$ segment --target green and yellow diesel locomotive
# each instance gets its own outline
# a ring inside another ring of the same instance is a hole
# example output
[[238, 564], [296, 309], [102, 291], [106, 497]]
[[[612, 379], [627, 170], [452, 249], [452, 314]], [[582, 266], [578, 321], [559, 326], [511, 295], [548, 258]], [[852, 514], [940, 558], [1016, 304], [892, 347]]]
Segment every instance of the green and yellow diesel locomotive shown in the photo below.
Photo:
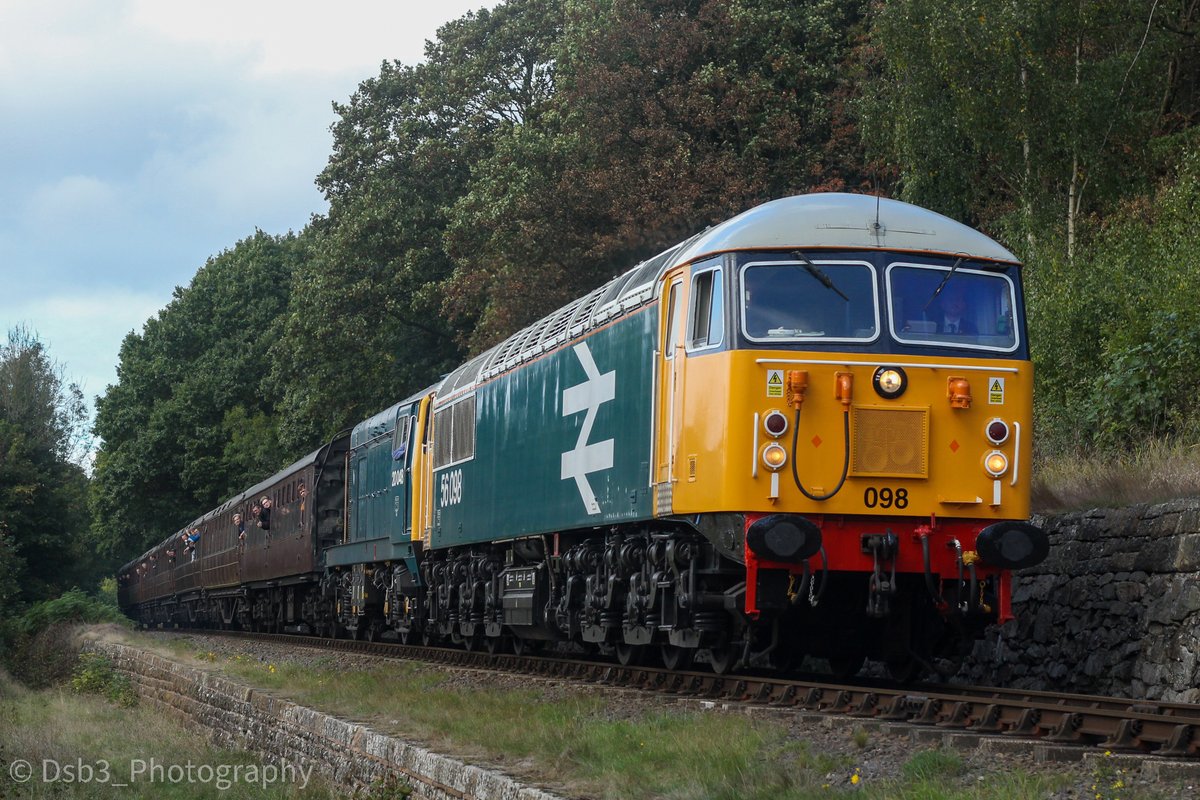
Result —
[[[900, 202], [846, 193], [789, 197], [757, 207], [649, 260], [472, 359], [431, 387], [374, 416], [302, 462], [317, 495], [308, 505], [311, 567], [281, 562], [273, 579], [240, 580], [252, 541], [220, 550], [229, 580], [194, 597], [152, 589], [146, 555], [122, 570], [122, 598], [132, 614], [148, 622], [222, 623], [460, 643], [492, 650], [568, 642], [628, 662], [652, 656], [675, 668], [703, 661], [719, 672], [741, 667], [788, 668], [807, 655], [825, 658], [840, 672], [852, 672], [871, 657], [905, 678], [963, 652], [988, 623], [1009, 619], [1011, 571], [1038, 563], [1047, 553], [1047, 536], [1028, 522], [1032, 382], [1018, 260], [997, 242], [943, 216]], [[254, 496], [246, 492], [188, 526], [224, 528]], [[286, 469], [266, 485], [296, 485]]]

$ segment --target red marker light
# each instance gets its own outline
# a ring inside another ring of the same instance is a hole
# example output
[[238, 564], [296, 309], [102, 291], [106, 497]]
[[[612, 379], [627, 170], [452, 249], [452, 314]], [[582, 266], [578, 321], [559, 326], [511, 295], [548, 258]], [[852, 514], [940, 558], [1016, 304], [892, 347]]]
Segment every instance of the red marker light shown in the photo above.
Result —
[[766, 431], [770, 436], [777, 438], [787, 431], [788, 427], [788, 421], [786, 416], [777, 410], [772, 410], [766, 416], [763, 423]]
[[998, 418], [990, 421], [986, 428], [986, 436], [989, 442], [995, 445], [999, 445], [1007, 441], [1009, 434], [1009, 428], [1006, 422]]

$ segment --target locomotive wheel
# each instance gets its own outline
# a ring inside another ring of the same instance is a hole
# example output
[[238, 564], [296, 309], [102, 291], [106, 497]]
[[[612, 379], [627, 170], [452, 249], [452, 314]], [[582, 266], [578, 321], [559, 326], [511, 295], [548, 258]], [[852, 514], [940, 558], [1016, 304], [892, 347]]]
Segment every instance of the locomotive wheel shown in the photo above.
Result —
[[714, 673], [720, 675], [728, 674], [733, 668], [737, 661], [738, 655], [737, 651], [733, 646], [725, 645], [724, 646], [712, 648], [710, 652], [710, 664]]
[[506, 650], [506, 637], [500, 636], [494, 637], [486, 637], [484, 640], [484, 649], [491, 655], [496, 655], [502, 653]]
[[633, 645], [623, 643], [615, 645], [615, 652], [618, 662], [623, 666], [636, 666], [641, 663], [644, 653], [644, 647], [640, 645]]
[[677, 670], [685, 670], [691, 667], [694, 659], [695, 650], [691, 648], [687, 648], [670, 645], [663, 645], [661, 649], [661, 658], [666, 669], [674, 671]]

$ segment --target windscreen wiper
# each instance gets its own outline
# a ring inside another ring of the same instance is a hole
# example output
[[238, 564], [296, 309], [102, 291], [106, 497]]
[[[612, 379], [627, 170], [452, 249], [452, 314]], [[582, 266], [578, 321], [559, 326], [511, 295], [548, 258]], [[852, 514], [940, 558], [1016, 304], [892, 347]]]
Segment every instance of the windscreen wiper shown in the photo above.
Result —
[[949, 271], [938, 285], [933, 293], [927, 301], [922, 310], [923, 312], [927, 310], [932, 303], [938, 296], [965, 258], [965, 256], [958, 258]]
[[799, 251], [794, 251], [794, 255], [802, 264], [806, 271], [820, 282], [827, 288], [835, 292], [847, 302], [850, 302], [850, 298], [840, 290], [834, 284], [831, 278], [822, 270], [810, 261]]

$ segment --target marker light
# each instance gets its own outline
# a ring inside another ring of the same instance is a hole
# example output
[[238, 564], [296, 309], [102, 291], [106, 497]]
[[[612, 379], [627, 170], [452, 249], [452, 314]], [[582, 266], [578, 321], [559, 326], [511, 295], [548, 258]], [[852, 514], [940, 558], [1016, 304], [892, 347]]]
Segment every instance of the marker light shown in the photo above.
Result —
[[969, 382], [966, 378], [953, 376], [948, 379], [947, 394], [950, 406], [956, 409], [969, 409], [972, 401], [971, 391]]
[[998, 418], [994, 418], [987, 424], [986, 431], [986, 436], [989, 442], [995, 445], [1000, 445], [1007, 441], [1009, 434], [1009, 428], [1006, 422]]
[[907, 379], [906, 374], [902, 368], [881, 366], [873, 374], [873, 386], [878, 395], [886, 399], [896, 398], [903, 394], [907, 386]]
[[1001, 451], [992, 451], [985, 455], [984, 464], [985, 471], [993, 478], [998, 478], [1004, 474], [1008, 468], [1008, 459]]
[[772, 437], [777, 438], [787, 431], [788, 427], [788, 419], [784, 414], [777, 410], [771, 410], [766, 416], [763, 423], [766, 431]]
[[780, 470], [787, 462], [787, 452], [779, 443], [770, 443], [763, 448], [762, 453], [762, 459], [765, 466], [770, 470], [774, 472]]

